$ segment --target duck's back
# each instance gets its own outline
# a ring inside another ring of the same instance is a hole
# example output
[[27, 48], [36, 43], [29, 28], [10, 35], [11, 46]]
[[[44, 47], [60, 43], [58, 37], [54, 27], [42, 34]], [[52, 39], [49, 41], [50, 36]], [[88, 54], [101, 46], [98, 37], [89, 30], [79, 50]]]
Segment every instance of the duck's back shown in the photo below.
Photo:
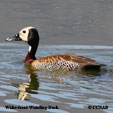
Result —
[[77, 54], [61, 54], [59, 55], [48, 56], [46, 57], [40, 58], [32, 62], [32, 66], [36, 69], [42, 69], [53, 70], [57, 70], [61, 69], [66, 70], [70, 70], [83, 69], [92, 68], [97, 69], [95, 68], [100, 68], [101, 64], [100, 64], [94, 60], [91, 59]]

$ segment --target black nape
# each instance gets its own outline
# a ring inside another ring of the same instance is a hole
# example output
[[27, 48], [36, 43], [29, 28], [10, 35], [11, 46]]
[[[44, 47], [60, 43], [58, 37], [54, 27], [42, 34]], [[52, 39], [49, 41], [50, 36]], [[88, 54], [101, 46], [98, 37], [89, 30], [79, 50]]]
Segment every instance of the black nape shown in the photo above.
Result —
[[28, 39], [28, 43], [31, 47], [31, 51], [29, 51], [30, 57], [32, 59], [36, 59], [35, 54], [37, 50], [39, 42], [39, 36], [38, 31], [34, 28], [29, 30]]

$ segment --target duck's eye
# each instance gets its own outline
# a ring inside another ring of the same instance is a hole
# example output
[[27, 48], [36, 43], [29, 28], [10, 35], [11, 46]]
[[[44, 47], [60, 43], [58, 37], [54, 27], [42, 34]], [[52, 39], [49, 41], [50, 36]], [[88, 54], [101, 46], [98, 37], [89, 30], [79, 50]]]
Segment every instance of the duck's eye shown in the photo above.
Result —
[[23, 32], [24, 33], [26, 33], [25, 29]]

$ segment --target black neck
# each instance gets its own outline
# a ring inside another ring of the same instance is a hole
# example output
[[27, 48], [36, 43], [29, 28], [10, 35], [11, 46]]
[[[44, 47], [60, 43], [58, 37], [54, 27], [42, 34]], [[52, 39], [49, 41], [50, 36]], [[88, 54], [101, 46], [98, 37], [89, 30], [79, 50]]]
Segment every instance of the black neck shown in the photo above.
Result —
[[35, 55], [38, 47], [38, 43], [37, 45], [31, 46], [31, 50], [29, 51], [28, 52], [30, 56], [29, 55], [30, 59], [36, 59]]
[[35, 29], [31, 29], [29, 32], [28, 41], [28, 45], [32, 48], [28, 51], [28, 55], [25, 57], [28, 59], [36, 59], [35, 55], [38, 47], [39, 41], [39, 35], [37, 30]]

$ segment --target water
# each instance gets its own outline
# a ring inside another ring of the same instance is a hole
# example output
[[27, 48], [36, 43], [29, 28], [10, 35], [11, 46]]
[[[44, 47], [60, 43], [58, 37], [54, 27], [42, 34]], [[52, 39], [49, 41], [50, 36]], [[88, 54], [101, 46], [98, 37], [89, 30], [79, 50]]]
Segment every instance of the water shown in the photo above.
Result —
[[[103, 64], [107, 64], [106, 68], [101, 69], [100, 73], [95, 74], [77, 73], [73, 72], [67, 73], [61, 73], [39, 72], [34, 72], [25, 67], [24, 62], [24, 58], [27, 52], [27, 45], [24, 43], [0, 43], [0, 99], [0, 112], [22, 112], [24, 113], [30, 111], [35, 113], [39, 112], [43, 112], [62, 113], [73, 113], [78, 112], [82, 113], [83, 111], [89, 113], [92, 111], [88, 109], [88, 105], [107, 105], [109, 108], [105, 110], [93, 110], [93, 112], [104, 113], [108, 112], [109, 113], [113, 112], [113, 62], [112, 64], [113, 58], [112, 59], [113, 53], [113, 46], [99, 46], [67, 45], [61, 45], [63, 46], [55, 45], [40, 45], [36, 56], [40, 57], [44, 57], [44, 56], [62, 53], [78, 53], [82, 55], [89, 56], [87, 57], [92, 58]], [[44, 106], [46, 107], [51, 106], [56, 107], [56, 106], [60, 109], [46, 109], [48, 110], [40, 109], [6, 109], [5, 107], [6, 105], [19, 106], [30, 106], [28, 105], [37, 106]]]

